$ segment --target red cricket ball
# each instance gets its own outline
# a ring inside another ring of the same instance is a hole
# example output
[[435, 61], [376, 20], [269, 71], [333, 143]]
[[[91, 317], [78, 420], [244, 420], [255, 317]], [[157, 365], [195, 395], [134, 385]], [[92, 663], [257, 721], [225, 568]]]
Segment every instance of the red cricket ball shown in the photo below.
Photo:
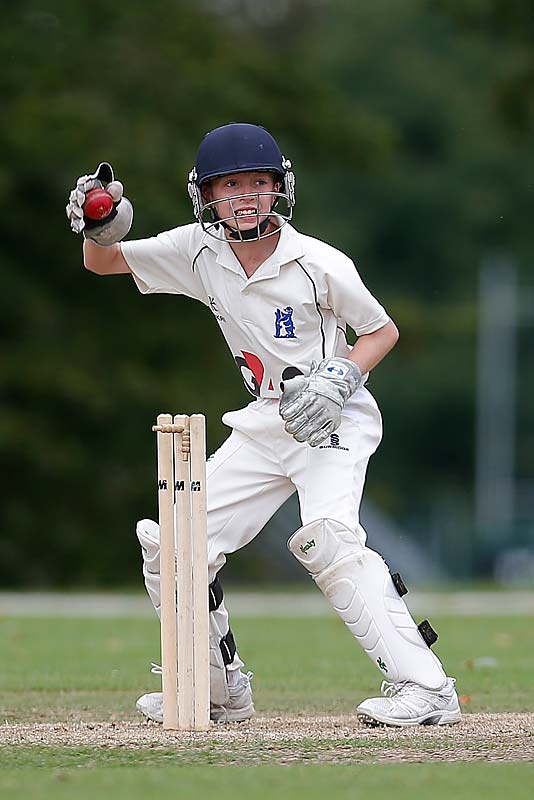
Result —
[[101, 220], [108, 216], [113, 207], [113, 198], [108, 192], [101, 188], [96, 188], [89, 191], [86, 195], [86, 199], [83, 208], [85, 216], [92, 220]]

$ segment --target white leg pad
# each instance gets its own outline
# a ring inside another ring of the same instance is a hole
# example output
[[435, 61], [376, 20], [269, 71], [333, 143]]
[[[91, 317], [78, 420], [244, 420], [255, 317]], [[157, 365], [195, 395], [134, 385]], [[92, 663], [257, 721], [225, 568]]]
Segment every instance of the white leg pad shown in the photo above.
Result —
[[138, 522], [136, 528], [136, 533], [142, 549], [143, 565], [142, 571], [146, 589], [151, 600], [158, 617], [160, 617], [161, 604], [160, 597], [160, 548], [159, 525], [151, 519], [145, 519]]
[[392, 682], [411, 681], [428, 688], [439, 689], [446, 683], [446, 676], [439, 660], [423, 639], [406, 605], [395, 588], [388, 567], [379, 555], [365, 546], [355, 532], [333, 519], [319, 519], [297, 530], [288, 541], [288, 549], [306, 569], [373, 662], [379, 667], [387, 679]]
[[[159, 525], [151, 519], [144, 519], [137, 523], [136, 532], [141, 546], [143, 558], [143, 575], [146, 588], [158, 617], [160, 617], [161, 604], [160, 597], [160, 552]], [[224, 609], [211, 612], [209, 616], [209, 647], [210, 669], [210, 703], [218, 705], [227, 705], [229, 695], [226, 671], [219, 643], [224, 634], [220, 632], [221, 623], [227, 622], [227, 616], [224, 608]]]

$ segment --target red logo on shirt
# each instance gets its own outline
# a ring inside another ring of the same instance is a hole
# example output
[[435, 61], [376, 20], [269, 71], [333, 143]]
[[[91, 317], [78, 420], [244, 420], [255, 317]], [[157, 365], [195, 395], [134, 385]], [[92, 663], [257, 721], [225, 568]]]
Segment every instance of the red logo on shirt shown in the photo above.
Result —
[[243, 357], [235, 356], [236, 363], [241, 372], [245, 385], [249, 392], [254, 396], [258, 397], [260, 394], [260, 390], [265, 371], [264, 366], [259, 357], [254, 354], [248, 352], [242, 351]]

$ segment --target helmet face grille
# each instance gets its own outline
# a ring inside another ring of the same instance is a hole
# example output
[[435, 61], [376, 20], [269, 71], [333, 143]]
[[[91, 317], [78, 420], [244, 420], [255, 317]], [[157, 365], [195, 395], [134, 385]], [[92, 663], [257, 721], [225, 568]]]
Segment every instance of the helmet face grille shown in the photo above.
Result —
[[[212, 178], [245, 172], [266, 172], [275, 173], [283, 183], [282, 191], [260, 194], [271, 194], [275, 198], [269, 217], [277, 218], [277, 228], [290, 219], [295, 202], [295, 178], [291, 168], [291, 162], [283, 156], [275, 140], [269, 132], [262, 127], [246, 123], [232, 123], [212, 130], [204, 137], [198, 149], [195, 167], [190, 172], [188, 182], [188, 192], [192, 202], [195, 217], [208, 233], [218, 239], [225, 239], [226, 220], [217, 219], [216, 204], [204, 201], [200, 187]], [[248, 235], [242, 239], [264, 238], [274, 232], [265, 234], [259, 229], [263, 226], [257, 225], [257, 236]], [[229, 217], [228, 222], [235, 222], [235, 217]], [[285, 206], [285, 212], [278, 206]]]
[[[221, 216], [218, 207], [221, 203], [228, 203], [228, 200], [219, 200], [203, 203], [200, 210], [200, 215], [198, 220], [206, 233], [219, 240], [248, 241], [263, 239], [278, 233], [281, 227], [292, 218], [292, 208], [289, 204], [287, 197], [284, 193], [271, 191], [235, 196], [229, 201], [231, 214], [227, 216]], [[270, 198], [270, 211], [249, 214], [249, 222], [254, 223], [253, 227], [243, 230], [238, 226], [239, 218], [232, 202], [245, 198], [254, 198], [255, 208], [260, 210], [260, 199], [266, 197]]]

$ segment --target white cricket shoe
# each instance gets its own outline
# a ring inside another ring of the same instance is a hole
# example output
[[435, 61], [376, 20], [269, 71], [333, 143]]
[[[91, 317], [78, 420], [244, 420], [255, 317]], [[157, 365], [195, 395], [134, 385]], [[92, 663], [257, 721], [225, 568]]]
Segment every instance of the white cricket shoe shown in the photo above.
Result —
[[163, 696], [162, 692], [153, 692], [142, 695], [136, 702], [136, 710], [148, 719], [158, 723], [163, 723]]
[[401, 726], [430, 725], [441, 725], [458, 723], [461, 719], [461, 712], [455, 687], [455, 679], [448, 678], [444, 687], [438, 690], [431, 690], [411, 682], [391, 683], [383, 680], [381, 687], [383, 697], [371, 698], [364, 701], [357, 708], [358, 718], [365, 724], [372, 727], [380, 725]]
[[[229, 702], [225, 705], [210, 705], [210, 720], [219, 723], [240, 722], [250, 718], [254, 713], [254, 707], [250, 682], [254, 673], [250, 672], [246, 674], [240, 673], [235, 686], [229, 686]], [[163, 696], [161, 692], [153, 692], [142, 695], [136, 702], [136, 710], [148, 719], [158, 723], [163, 723]]]

